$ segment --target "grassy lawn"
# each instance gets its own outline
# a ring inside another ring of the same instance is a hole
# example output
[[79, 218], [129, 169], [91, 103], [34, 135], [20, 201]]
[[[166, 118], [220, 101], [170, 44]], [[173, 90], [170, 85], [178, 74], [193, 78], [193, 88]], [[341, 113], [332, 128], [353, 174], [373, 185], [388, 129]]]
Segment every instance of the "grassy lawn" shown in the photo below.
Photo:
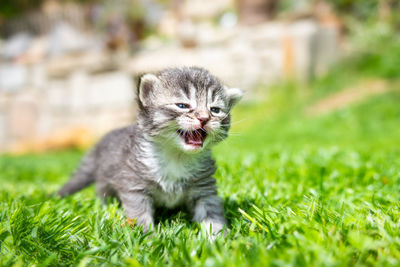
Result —
[[234, 112], [235, 122], [231, 137], [213, 151], [218, 163], [217, 178], [221, 195], [224, 199], [230, 231], [226, 237], [209, 243], [204, 229], [190, 222], [190, 217], [182, 212], [161, 212], [155, 233], [150, 236], [142, 234], [139, 230], [124, 226], [124, 215], [116, 200], [104, 205], [96, 198], [93, 186], [67, 199], [54, 198], [53, 193], [66, 181], [82, 155], [83, 151], [67, 151], [14, 157], [0, 156], [0, 266], [44, 265], [94, 265], [245, 266], [332, 266], [377, 265], [400, 266], [400, 93], [394, 85], [389, 92], [334, 112], [319, 116], [306, 116], [304, 111], [310, 100], [316, 101], [313, 93], [299, 101], [293, 101], [293, 93], [288, 92], [261, 102], [241, 105]]

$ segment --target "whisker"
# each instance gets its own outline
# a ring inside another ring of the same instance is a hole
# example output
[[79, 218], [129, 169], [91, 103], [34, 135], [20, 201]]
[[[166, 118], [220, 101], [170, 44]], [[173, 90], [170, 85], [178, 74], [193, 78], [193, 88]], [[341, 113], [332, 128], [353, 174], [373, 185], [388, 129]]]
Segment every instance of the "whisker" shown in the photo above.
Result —
[[235, 125], [243, 122], [249, 120], [247, 119], [248, 118], [237, 121], [232, 122], [229, 124], [220, 124], [226, 126], [231, 125]]

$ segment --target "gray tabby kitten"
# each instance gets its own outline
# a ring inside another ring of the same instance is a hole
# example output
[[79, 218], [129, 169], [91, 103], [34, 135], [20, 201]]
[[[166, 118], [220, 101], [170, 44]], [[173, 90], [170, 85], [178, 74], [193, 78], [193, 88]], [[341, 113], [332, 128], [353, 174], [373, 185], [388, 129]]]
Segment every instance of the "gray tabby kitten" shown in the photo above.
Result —
[[208, 230], [211, 224], [213, 233], [219, 232], [226, 224], [222, 201], [217, 195], [216, 180], [212, 177], [216, 170], [215, 163], [211, 155], [210, 147], [227, 137], [230, 121], [230, 110], [243, 94], [240, 89], [224, 87], [220, 81], [204, 69], [196, 67], [173, 68], [162, 71], [156, 75], [148, 74], [141, 77], [138, 88], [138, 96], [139, 112], [137, 122], [130, 126], [110, 132], [83, 158], [81, 165], [67, 184], [59, 191], [59, 195], [64, 196], [72, 194], [96, 181], [98, 195], [103, 197], [113, 195], [119, 197], [128, 219], [136, 220], [136, 224], [143, 225], [146, 232], [154, 223], [154, 213], [155, 207], [173, 208], [184, 204], [193, 215], [193, 221], [205, 223]]

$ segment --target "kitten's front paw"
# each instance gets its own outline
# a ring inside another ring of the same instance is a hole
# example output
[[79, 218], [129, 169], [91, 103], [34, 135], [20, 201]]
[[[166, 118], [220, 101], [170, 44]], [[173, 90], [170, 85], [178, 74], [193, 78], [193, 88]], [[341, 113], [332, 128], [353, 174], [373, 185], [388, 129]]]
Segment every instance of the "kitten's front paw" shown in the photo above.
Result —
[[201, 226], [203, 229], [204, 227], [207, 234], [207, 235], [211, 241], [214, 241], [217, 237], [221, 236], [225, 237], [226, 236], [228, 232], [228, 228], [226, 224], [223, 222], [214, 221], [210, 220], [205, 220], [201, 222]]

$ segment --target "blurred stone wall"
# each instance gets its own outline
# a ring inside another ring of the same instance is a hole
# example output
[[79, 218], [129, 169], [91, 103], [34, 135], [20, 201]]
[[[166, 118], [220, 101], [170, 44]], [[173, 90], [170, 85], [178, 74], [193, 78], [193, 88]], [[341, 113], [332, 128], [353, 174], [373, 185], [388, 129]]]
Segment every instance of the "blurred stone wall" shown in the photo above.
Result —
[[287, 78], [305, 82], [322, 73], [338, 58], [338, 52], [339, 34], [337, 29], [328, 25], [324, 25], [312, 20], [302, 20], [291, 23], [277, 22], [264, 23], [251, 26], [242, 25], [226, 28], [217, 28], [205, 25], [192, 25], [193, 29], [186, 36], [184, 42], [191, 38], [190, 47], [183, 47], [174, 43], [170, 44], [151, 44], [130, 59], [128, 69], [132, 73], [155, 72], [167, 67], [176, 66], [200, 66], [208, 69], [230, 86], [237, 87], [250, 91], [255, 86], [259, 84], [270, 84]]
[[86, 147], [97, 137], [112, 129], [131, 123], [135, 117], [133, 82], [131, 74], [119, 69], [100, 72], [94, 72], [85, 67], [72, 64], [70, 69], [52, 70], [50, 64], [44, 65], [38, 64], [30, 66], [19, 65], [20, 71], [25, 73], [25, 82], [23, 86], [9, 90], [0, 90], [0, 150], [16, 152], [37, 151], [67, 147]]
[[[232, 10], [235, 0], [174, 0], [172, 6], [161, 11], [155, 1], [143, 1], [147, 15], [159, 25], [157, 32], [143, 41], [110, 46], [110, 30], [116, 37], [124, 36], [129, 28], [120, 12], [112, 13], [112, 27], [104, 32], [96, 32], [85, 24], [85, 9], [80, 9], [75, 5], [61, 5], [56, 1], [50, 0], [43, 8], [43, 20], [53, 23], [42, 23], [42, 19], [28, 16], [24, 21], [15, 20], [6, 27], [8, 37], [0, 42], [0, 151], [26, 152], [77, 146], [86, 146], [111, 129], [131, 123], [136, 115], [134, 99], [135, 81], [140, 74], [147, 72], [157, 72], [167, 67], [200, 66], [209, 70], [229, 86], [242, 88], [245, 92], [245, 99], [251, 99], [254, 88], [261, 84], [268, 85], [287, 79], [305, 82], [326, 71], [339, 55], [339, 29], [334, 15], [330, 10], [314, 12], [320, 16], [309, 16], [300, 18], [270, 21], [275, 12], [275, 1], [243, 0], [238, 3], [249, 7], [236, 13]], [[110, 13], [105, 4], [86, 9], [92, 11], [92, 20], [99, 21], [96, 11], [103, 10], [104, 15]], [[254, 11], [258, 14], [256, 22], [252, 19]], [[31, 31], [26, 31], [33, 25], [38, 26]], [[260, 3], [263, 8], [258, 12]]]

